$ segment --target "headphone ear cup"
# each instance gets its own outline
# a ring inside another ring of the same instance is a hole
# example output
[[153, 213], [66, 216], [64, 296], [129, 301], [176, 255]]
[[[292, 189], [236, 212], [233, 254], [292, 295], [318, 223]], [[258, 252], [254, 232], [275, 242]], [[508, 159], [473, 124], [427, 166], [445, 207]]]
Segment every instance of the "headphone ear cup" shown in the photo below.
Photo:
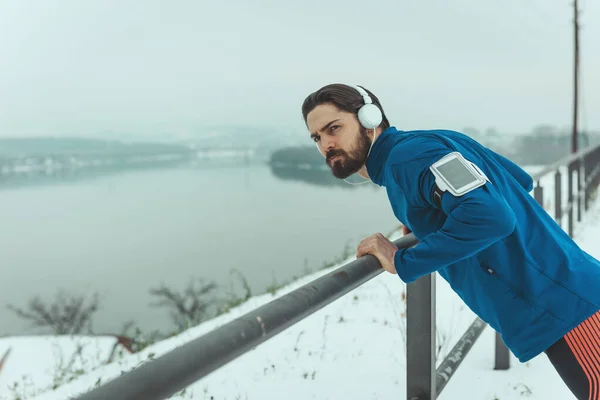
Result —
[[366, 104], [359, 109], [358, 114], [357, 113], [360, 124], [367, 129], [373, 129], [377, 127], [381, 124], [382, 120], [382, 114], [380, 109], [374, 104], [370, 103], [371, 104]]

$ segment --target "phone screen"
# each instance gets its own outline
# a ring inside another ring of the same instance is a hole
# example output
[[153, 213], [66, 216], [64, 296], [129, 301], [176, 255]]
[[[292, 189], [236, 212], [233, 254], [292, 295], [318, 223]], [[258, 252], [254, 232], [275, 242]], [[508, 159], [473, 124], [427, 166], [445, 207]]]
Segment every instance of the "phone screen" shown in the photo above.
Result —
[[446, 163], [437, 167], [438, 170], [450, 184], [452, 186], [456, 189], [458, 189], [477, 180], [471, 171], [467, 169], [461, 161], [455, 158]]

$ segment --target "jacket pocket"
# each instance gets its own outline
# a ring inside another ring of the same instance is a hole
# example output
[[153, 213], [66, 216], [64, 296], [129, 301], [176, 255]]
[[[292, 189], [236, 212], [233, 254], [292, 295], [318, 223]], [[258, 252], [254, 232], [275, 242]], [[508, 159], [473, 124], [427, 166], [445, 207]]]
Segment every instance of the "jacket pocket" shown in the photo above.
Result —
[[[522, 276], [526, 278], [519, 281], [510, 280], [503, 276], [502, 271], [498, 271], [488, 264], [484, 262], [480, 264], [486, 274], [505, 287], [507, 296], [514, 302], [520, 301], [525, 306], [529, 306], [532, 310], [539, 314], [545, 313], [559, 321], [565, 322], [555, 311], [556, 310], [544, 301], [548, 294], [539, 293], [533, 288], [540, 288], [542, 292], [547, 292], [552, 290], [552, 286], [550, 286], [544, 281], [547, 279], [540, 279], [539, 275], [540, 271], [533, 265], [527, 265], [528, 270]], [[502, 302], [502, 297], [495, 300]], [[526, 263], [530, 264], [529, 259]], [[539, 318], [544, 316], [540, 314]]]
[[[599, 308], [595, 303], [588, 298], [582, 293], [575, 292], [569, 287], [569, 283], [576, 279], [585, 282], [585, 287], [598, 288], [598, 281], [589, 276], [587, 278], [582, 276], [574, 278], [575, 273], [569, 269], [567, 264], [562, 265], [556, 262], [549, 264], [549, 271], [556, 271], [565, 268], [562, 272], [562, 280], [555, 277], [558, 273], [553, 274], [540, 267], [536, 262], [525, 256], [526, 263], [528, 264], [532, 283], [531, 286], [531, 296], [535, 298], [539, 303], [547, 309], [552, 311], [557, 315], [562, 315], [564, 320], [571, 319], [574, 313], [584, 308]], [[591, 289], [595, 291], [598, 289]]]
[[544, 308], [519, 293], [491, 267], [485, 264], [480, 264], [478, 270], [478, 282], [481, 286], [478, 294], [479, 300], [489, 319], [488, 323], [501, 334], [507, 346], [512, 349], [522, 349], [526, 341], [541, 331], [545, 331], [559, 323], [555, 317]]

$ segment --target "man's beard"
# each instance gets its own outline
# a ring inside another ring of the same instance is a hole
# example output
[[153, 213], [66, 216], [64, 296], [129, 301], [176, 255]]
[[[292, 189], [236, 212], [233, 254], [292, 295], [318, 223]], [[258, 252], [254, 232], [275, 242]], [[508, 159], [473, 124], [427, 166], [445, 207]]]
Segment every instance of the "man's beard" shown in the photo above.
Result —
[[[365, 164], [368, 152], [371, 145], [371, 140], [368, 136], [365, 128], [360, 125], [359, 134], [355, 148], [349, 154], [340, 149], [333, 149], [326, 153], [326, 162], [335, 177], [340, 179], [344, 179], [353, 174], [359, 171], [361, 167]], [[336, 156], [340, 156], [332, 164], [331, 159]]]

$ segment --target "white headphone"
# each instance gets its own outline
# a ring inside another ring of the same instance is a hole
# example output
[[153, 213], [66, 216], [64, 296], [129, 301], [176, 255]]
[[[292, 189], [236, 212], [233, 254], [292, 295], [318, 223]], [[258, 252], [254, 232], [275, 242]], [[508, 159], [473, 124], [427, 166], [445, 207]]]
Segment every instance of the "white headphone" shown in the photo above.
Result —
[[361, 87], [357, 85], [349, 85], [359, 92], [362, 96], [365, 104], [359, 109], [357, 114], [359, 121], [364, 128], [369, 129], [373, 129], [377, 127], [381, 124], [382, 120], [382, 113], [380, 109], [374, 104], [373, 104], [372, 100], [366, 91]]

